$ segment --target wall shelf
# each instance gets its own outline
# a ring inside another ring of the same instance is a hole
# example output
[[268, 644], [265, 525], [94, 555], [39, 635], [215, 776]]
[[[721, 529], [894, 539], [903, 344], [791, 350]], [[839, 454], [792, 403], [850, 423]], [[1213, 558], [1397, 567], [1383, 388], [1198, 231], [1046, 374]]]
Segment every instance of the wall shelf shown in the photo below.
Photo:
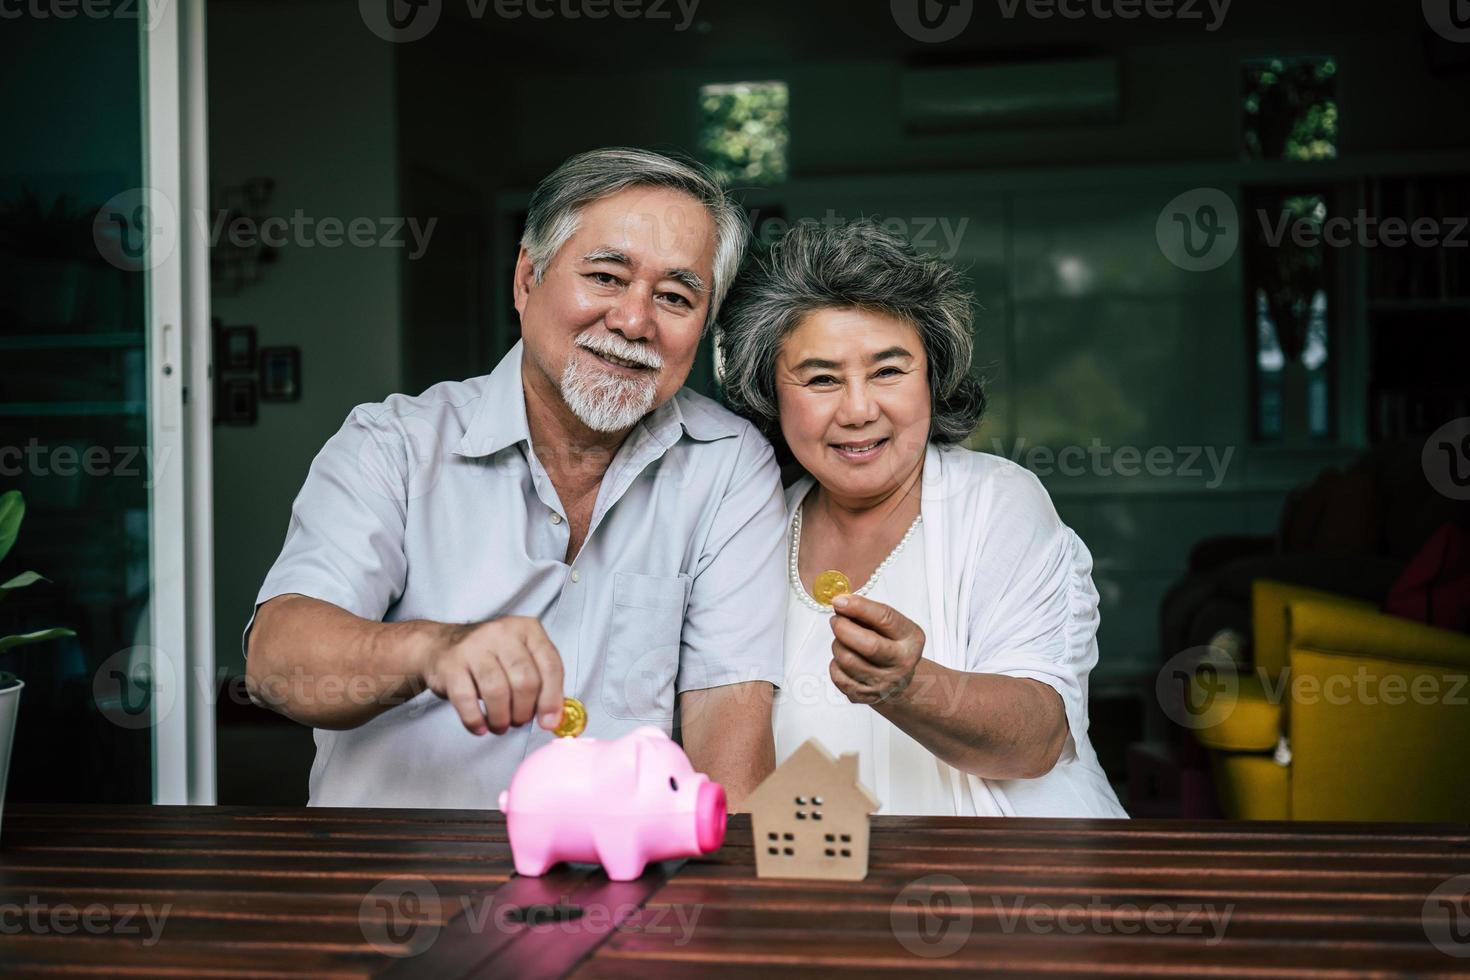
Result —
[[141, 332], [109, 332], [105, 333], [41, 333], [0, 336], [0, 350], [110, 349], [144, 348], [146, 339]]
[[146, 401], [69, 402], [46, 403], [42, 402], [24, 402], [0, 403], [0, 418], [90, 417], [105, 416], [142, 416], [146, 414]]

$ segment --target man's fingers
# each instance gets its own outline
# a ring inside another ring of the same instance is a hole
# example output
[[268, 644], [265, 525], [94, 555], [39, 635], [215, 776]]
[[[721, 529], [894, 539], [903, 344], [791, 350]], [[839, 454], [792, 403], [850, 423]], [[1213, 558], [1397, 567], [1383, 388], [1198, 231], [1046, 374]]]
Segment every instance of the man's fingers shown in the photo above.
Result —
[[543, 728], [550, 730], [559, 724], [563, 707], [564, 693], [564, 673], [562, 661], [558, 651], [537, 622], [535, 629], [528, 629], [526, 639], [527, 648], [538, 670], [541, 681], [539, 694], [535, 707], [535, 712]]
[[517, 726], [527, 723], [534, 717], [542, 684], [540, 672], [528, 649], [521, 644], [501, 651], [499, 656], [500, 664], [509, 683], [511, 723]]
[[834, 598], [833, 607], [837, 612], [864, 625], [882, 635], [891, 639], [901, 639], [913, 624], [889, 605], [860, 596], [848, 594]]
[[459, 669], [449, 677], [445, 687], [445, 697], [451, 702], [466, 729], [476, 735], [484, 735], [487, 729], [486, 718], [479, 706], [475, 683], [467, 669]]
[[511, 686], [506, 673], [495, 656], [487, 655], [478, 659], [474, 676], [479, 699], [484, 702], [484, 712], [491, 731], [498, 735], [506, 733], [512, 722], [512, 695]]

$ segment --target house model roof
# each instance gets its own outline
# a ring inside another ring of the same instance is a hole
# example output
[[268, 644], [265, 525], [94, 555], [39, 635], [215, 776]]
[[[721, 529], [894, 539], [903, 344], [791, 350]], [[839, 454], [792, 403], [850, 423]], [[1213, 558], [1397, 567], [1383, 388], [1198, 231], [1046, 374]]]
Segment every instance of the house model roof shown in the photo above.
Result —
[[767, 805], [785, 808], [793, 796], [820, 793], [831, 807], [850, 807], [861, 813], [870, 814], [878, 810], [881, 804], [858, 780], [858, 755], [853, 753], [835, 757], [813, 737], [801, 745], [765, 780], [746, 798], [745, 809], [752, 811]]

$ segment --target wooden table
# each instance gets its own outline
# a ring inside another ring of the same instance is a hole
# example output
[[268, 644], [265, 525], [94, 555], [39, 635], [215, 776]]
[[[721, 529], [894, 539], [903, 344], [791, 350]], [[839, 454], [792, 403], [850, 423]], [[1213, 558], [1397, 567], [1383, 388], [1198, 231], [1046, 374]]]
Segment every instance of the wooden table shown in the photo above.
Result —
[[611, 884], [596, 870], [559, 869], [541, 880], [514, 877], [503, 820], [497, 812], [103, 806], [12, 806], [4, 813], [0, 858], [0, 975], [426, 976], [777, 977], [796, 973], [847, 977], [916, 972], [1152, 976], [1470, 975], [1470, 826], [1446, 826], [923, 818], [876, 818], [869, 877], [859, 884], [755, 879], [749, 821], [733, 817], [725, 847], [709, 859], [655, 869], [635, 883]]

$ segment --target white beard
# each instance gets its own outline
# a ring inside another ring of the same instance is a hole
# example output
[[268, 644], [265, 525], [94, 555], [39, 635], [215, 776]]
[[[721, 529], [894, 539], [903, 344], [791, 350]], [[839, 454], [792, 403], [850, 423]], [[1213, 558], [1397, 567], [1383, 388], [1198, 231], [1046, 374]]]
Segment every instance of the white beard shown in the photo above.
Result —
[[595, 432], [615, 432], [630, 428], [650, 412], [657, 394], [656, 375], [645, 378], [626, 378], [604, 371], [584, 362], [584, 357], [574, 351], [563, 372], [560, 383], [562, 397], [576, 417]]

